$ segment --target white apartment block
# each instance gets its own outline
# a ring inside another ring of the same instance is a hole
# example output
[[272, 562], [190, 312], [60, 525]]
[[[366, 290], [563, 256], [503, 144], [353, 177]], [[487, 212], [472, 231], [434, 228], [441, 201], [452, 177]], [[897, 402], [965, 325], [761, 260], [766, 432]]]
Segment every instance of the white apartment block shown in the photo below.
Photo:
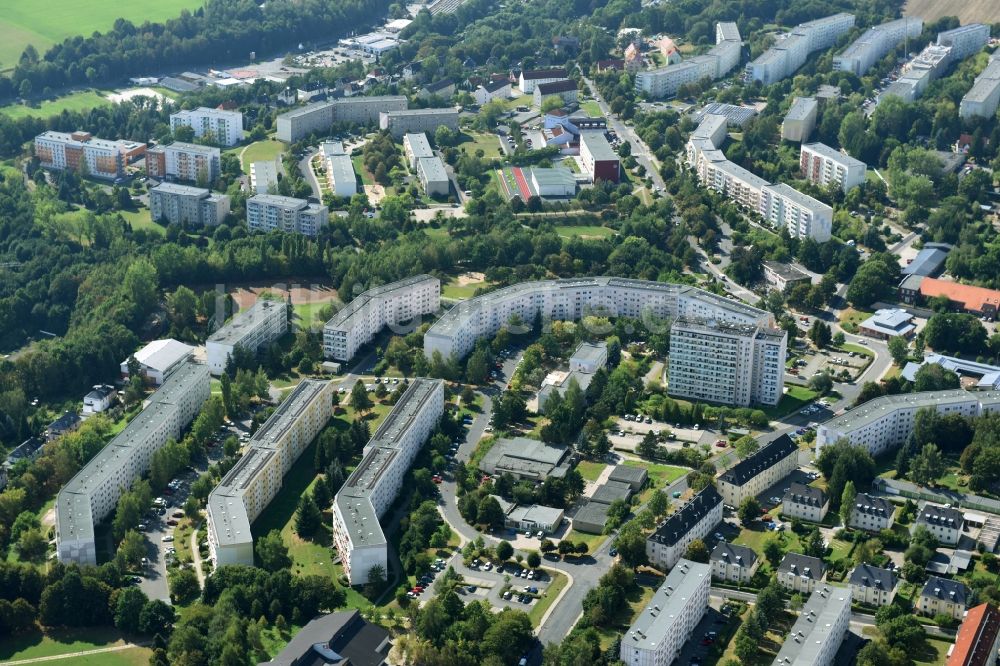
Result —
[[716, 24], [716, 45], [705, 54], [691, 57], [680, 63], [653, 70], [641, 71], [636, 74], [635, 87], [638, 92], [643, 93], [652, 98], [672, 97], [682, 85], [694, 83], [706, 78], [713, 80], [723, 78], [740, 63], [742, 43], [738, 28], [734, 22]]
[[439, 126], [444, 126], [454, 131], [458, 130], [459, 113], [457, 108], [448, 107], [391, 111], [384, 111], [379, 114], [379, 129], [388, 131], [395, 139], [401, 139], [406, 133], [435, 132]]
[[207, 503], [209, 554], [215, 567], [234, 564], [252, 566], [254, 562], [253, 539], [250, 526], [280, 490], [283, 477], [331, 418], [334, 389], [332, 382], [307, 379], [299, 383], [250, 439], [242, 456], [210, 494]]
[[539, 281], [520, 283], [460, 302], [445, 313], [424, 335], [424, 354], [430, 360], [437, 351], [445, 358], [454, 355], [460, 359], [470, 352], [479, 338], [493, 336], [502, 327], [508, 326], [513, 333], [524, 332], [524, 328], [510, 325], [513, 316], [529, 327], [538, 315], [544, 321], [557, 320], [578, 320], [585, 316], [595, 315], [641, 319], [649, 329], [663, 330], [666, 320], [681, 317], [712, 319], [729, 322], [770, 326], [774, 318], [767, 312], [721, 297], [692, 286], [612, 277], [580, 277], [568, 279]]
[[881, 607], [891, 603], [897, 590], [898, 580], [892, 571], [863, 563], [856, 566], [849, 576], [849, 584], [853, 600], [858, 603], [874, 607]]
[[996, 51], [991, 56], [987, 65], [976, 78], [973, 86], [970, 90], [962, 99], [960, 105], [960, 116], [967, 120], [974, 117], [991, 118], [995, 116], [1000, 105], [1000, 51]]
[[294, 143], [313, 133], [329, 133], [334, 123], [346, 123], [366, 125], [378, 122], [380, 113], [387, 111], [398, 111], [407, 109], [408, 104], [406, 96], [357, 96], [310, 104], [279, 115], [276, 120], [276, 139], [286, 143]]
[[782, 644], [774, 662], [774, 666], [829, 666], [833, 664], [837, 653], [849, 629], [852, 597], [850, 589], [824, 585], [812, 593], [800, 612], [799, 616]]
[[859, 77], [865, 74], [872, 66], [883, 58], [898, 45], [908, 39], [919, 37], [923, 28], [923, 20], [919, 17], [906, 17], [870, 28], [843, 51], [833, 58], [833, 70], [849, 72]]
[[187, 224], [207, 226], [217, 226], [230, 212], [230, 196], [213, 193], [206, 189], [169, 183], [163, 183], [149, 190], [149, 205], [152, 221], [164, 220], [170, 224]]
[[717, 487], [725, 503], [737, 509], [747, 497], [755, 497], [786, 477], [798, 468], [798, 446], [786, 433], [761, 447], [758, 451], [722, 473], [717, 480]]
[[548, 83], [567, 78], [567, 71], [563, 68], [550, 68], [552, 69], [532, 70], [525, 70], [520, 73], [519, 78], [519, 84], [522, 94], [533, 94], [536, 86], [543, 83]]
[[191, 362], [185, 362], [173, 370], [166, 378], [160, 388], [147, 399], [143, 410], [59, 491], [55, 507], [55, 528], [58, 558], [60, 562], [96, 565], [95, 526], [112, 514], [123, 491], [149, 470], [153, 454], [169, 440], [179, 438], [182, 430], [191, 422], [210, 395], [210, 376], [206, 366]]
[[944, 506], [926, 503], [919, 511], [911, 531], [916, 531], [917, 528], [922, 527], [928, 530], [941, 546], [957, 546], [962, 536], [965, 521], [962, 511]]
[[451, 182], [446, 171], [443, 161], [437, 156], [420, 158], [417, 163], [417, 174], [425, 193], [429, 196], [447, 196], [450, 191], [450, 186]]
[[351, 157], [345, 152], [339, 142], [324, 142], [321, 146], [321, 152], [325, 165], [327, 182], [331, 192], [335, 197], [349, 198], [357, 194], [357, 177]]
[[776, 405], [782, 396], [787, 340], [787, 332], [778, 329], [708, 320], [677, 318], [670, 328], [670, 347], [668, 393], [673, 396], [728, 405], [747, 406], [754, 404]]
[[394, 501], [404, 481], [405, 476], [420, 448], [433, 431], [443, 413], [444, 405], [443, 381], [417, 377], [410, 385], [365, 447], [362, 460], [335, 497], [333, 508], [333, 538], [346, 575], [351, 585], [367, 584], [370, 570], [377, 565], [388, 571], [388, 544], [379, 521]]
[[800, 155], [800, 168], [803, 175], [809, 181], [822, 187], [835, 186], [845, 192], [864, 183], [867, 167], [865, 163], [846, 154], [821, 143], [806, 143], [801, 146]]
[[173, 180], [211, 184], [221, 175], [221, 153], [220, 148], [180, 142], [174, 142], [166, 145], [158, 145], [146, 151], [145, 160], [147, 175], [151, 178], [159, 180]]
[[777, 227], [786, 229], [793, 238], [810, 238], [821, 243], [830, 240], [832, 233], [832, 208], [810, 196], [802, 193], [782, 182], [764, 188], [762, 200], [762, 216]]
[[746, 66], [746, 77], [748, 81], [761, 81], [765, 86], [789, 77], [803, 65], [811, 53], [833, 46], [840, 36], [850, 31], [854, 24], [855, 18], [852, 14], [841, 13], [801, 24], [779, 39], [776, 44]]
[[246, 200], [247, 225], [250, 230], [268, 232], [279, 230], [291, 233], [298, 233], [309, 236], [317, 236], [321, 228], [327, 226], [329, 219], [329, 209], [324, 205], [290, 197], [268, 194], [258, 194]]
[[963, 583], [949, 579], [934, 576], [930, 576], [922, 589], [917, 606], [920, 613], [931, 617], [942, 614], [961, 620], [966, 612], [969, 598], [969, 590]]
[[682, 559], [668, 575], [621, 640], [619, 658], [628, 666], [662, 666], [671, 664], [676, 658], [707, 610], [711, 577], [710, 565]]
[[34, 139], [34, 152], [43, 168], [58, 170], [70, 169], [84, 175], [111, 180], [123, 177], [127, 156], [136, 149], [134, 143], [118, 141], [112, 141], [93, 137], [90, 133], [81, 131], [69, 133], [50, 131], [45, 131]]
[[788, 518], [796, 518], [807, 521], [817, 523], [821, 522], [829, 510], [829, 499], [822, 489], [795, 482], [791, 484], [788, 491], [782, 496], [782, 508], [781, 513]]
[[823, 447], [831, 445], [844, 438], [854, 445], [865, 447], [874, 457], [902, 445], [913, 430], [916, 414], [922, 408], [933, 409], [942, 415], [957, 414], [967, 417], [979, 416], [984, 413], [1000, 410], [1000, 391], [969, 392], [959, 389], [951, 390], [893, 395], [876, 398], [818, 426], [816, 442], [816, 456], [818, 457]]
[[781, 135], [783, 140], [801, 143], [808, 140], [814, 130], [818, 111], [818, 101], [812, 97], [795, 97], [783, 121], [781, 128]]
[[895, 506], [886, 499], [864, 493], [857, 493], [850, 518], [849, 526], [870, 532], [879, 532], [884, 529], [890, 529], [894, 521]]
[[691, 542], [697, 539], [703, 539], [713, 532], [722, 520], [723, 514], [723, 500], [713, 485], [709, 485], [664, 520], [646, 540], [646, 554], [651, 565], [664, 572], [672, 568], [681, 560]]
[[202, 138], [209, 134], [216, 142], [223, 146], [233, 146], [239, 144], [243, 139], [243, 118], [241, 112], [200, 107], [193, 110], [184, 110], [170, 115], [170, 125], [172, 131], [176, 131], [179, 127], [188, 126], [193, 128], [195, 137]]
[[931, 44], [904, 66], [900, 77], [886, 88], [879, 96], [879, 100], [889, 96], [898, 96], [906, 102], [913, 102], [924, 92], [931, 82], [942, 76], [956, 60], [953, 47]]
[[249, 309], [239, 312], [224, 326], [209, 336], [206, 342], [207, 363], [211, 374], [218, 376], [224, 372], [227, 362], [235, 347], [239, 346], [253, 353], [281, 337], [287, 329], [287, 305], [282, 301], [271, 301], [260, 299]]
[[440, 307], [440, 280], [432, 276], [422, 274], [370, 289], [357, 296], [323, 326], [324, 353], [327, 358], [343, 362], [350, 361], [361, 346], [369, 342], [386, 326], [398, 326], [409, 322], [408, 333], [416, 326], [420, 317], [436, 313]]
[[936, 41], [937, 45], [951, 47], [953, 60], [957, 62], [979, 52], [988, 44], [990, 36], [990, 26], [979, 23], [974, 23], [939, 33]]
[[417, 167], [418, 161], [423, 158], [433, 157], [434, 154], [427, 137], [426, 133], [408, 133], [403, 136], [403, 143], [404, 151], [410, 169], [415, 172]]
[[752, 549], [745, 546], [736, 545], [721, 541], [715, 547], [710, 556], [710, 562], [712, 569], [712, 577], [718, 580], [734, 583], [738, 585], [744, 585], [750, 582], [760, 565], [760, 559]]

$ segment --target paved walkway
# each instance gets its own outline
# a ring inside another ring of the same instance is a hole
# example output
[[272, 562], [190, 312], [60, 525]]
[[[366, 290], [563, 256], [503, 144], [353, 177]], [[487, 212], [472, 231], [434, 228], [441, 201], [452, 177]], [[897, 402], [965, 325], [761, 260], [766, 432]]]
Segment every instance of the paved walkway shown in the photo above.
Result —
[[198, 544], [198, 530], [197, 526], [192, 532], [190, 536], [190, 541], [189, 545], [191, 550], [193, 564], [198, 582], [200, 588], [204, 589], [205, 578], [202, 566], [202, 561]]
[[150, 640], [138, 643], [129, 643], [102, 648], [75, 652], [57, 655], [45, 656], [12, 661], [0, 662], [4, 666], [19, 666], [25, 664], [29, 664], [53, 661], [69, 658], [84, 657], [98, 654], [121, 651], [136, 648], [147, 647], [151, 644]]

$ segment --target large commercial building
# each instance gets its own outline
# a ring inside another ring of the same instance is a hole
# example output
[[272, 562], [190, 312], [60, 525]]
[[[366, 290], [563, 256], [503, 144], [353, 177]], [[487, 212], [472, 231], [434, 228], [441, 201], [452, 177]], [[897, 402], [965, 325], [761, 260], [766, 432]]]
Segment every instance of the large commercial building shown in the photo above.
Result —
[[1000, 410], [1000, 392], [994, 391], [969, 392], [957, 389], [953, 390], [882, 396], [865, 403], [818, 426], [816, 441], [816, 452], [817, 458], [823, 447], [831, 445], [844, 438], [854, 445], [865, 447], [874, 457], [902, 445], [913, 430], [917, 412], [921, 409], [932, 409], [943, 415], [958, 414], [967, 417], [977, 416], [987, 412]]
[[811, 238], [819, 242], [826, 242], [831, 236], [833, 211], [831, 207], [782, 183], [774, 184], [729, 161], [720, 148], [725, 139], [725, 133], [719, 130], [719, 116], [706, 115], [699, 127], [689, 138], [686, 151], [688, 164], [694, 169], [702, 183], [732, 200], [744, 208], [760, 216], [777, 227], [786, 229], [791, 236], [798, 238]]
[[867, 167], [865, 163], [822, 143], [806, 143], [801, 146], [800, 155], [800, 168], [803, 175], [809, 181], [822, 187], [836, 186], [844, 192], [863, 184]]
[[667, 576], [652, 598], [621, 639], [619, 656], [622, 662], [631, 666], [660, 666], [672, 664], [707, 610], [711, 577], [711, 569], [709, 565], [682, 559]]
[[174, 180], [210, 184], [218, 178], [221, 172], [221, 153], [219, 148], [182, 142], [175, 142], [165, 145], [158, 145], [147, 150], [145, 159], [147, 175], [151, 178], [161, 180]]
[[1000, 612], [993, 606], [983, 603], [968, 610], [956, 636], [955, 646], [948, 658], [945, 666], [983, 666], [996, 664], [1000, 648]]
[[774, 662], [774, 666], [829, 666], [833, 663], [837, 653], [849, 629], [852, 598], [850, 588], [832, 587], [824, 585], [811, 594], [783, 643]]
[[813, 97], [795, 97], [793, 102], [783, 120], [781, 131], [782, 140], [798, 142], [808, 141], [815, 127], [818, 111], [818, 101]]
[[433, 276], [423, 274], [370, 289], [360, 294], [331, 318], [324, 326], [324, 353], [327, 358], [343, 362], [350, 361], [361, 346], [369, 342], [386, 326], [395, 326], [438, 311], [440, 304], [440, 281]]
[[333, 382], [305, 379], [298, 384], [250, 439], [243, 455], [210, 494], [207, 503], [209, 552], [215, 567], [234, 564], [253, 565], [254, 553], [251, 524], [268, 505], [280, 489], [283, 477], [332, 416]]
[[695, 83], [705, 79], [715, 80], [724, 77], [738, 65], [741, 57], [741, 36], [735, 23], [727, 22], [716, 24], [716, 44], [707, 53], [689, 58], [680, 63], [672, 64], [662, 68], [638, 72], [636, 76], [635, 85], [636, 90], [652, 98], [672, 97], [682, 85]]
[[840, 36], [850, 31], [856, 19], [852, 14], [842, 13], [800, 24], [789, 33], [779, 37], [777, 43], [745, 67], [747, 81], [759, 81], [766, 85], [780, 81], [792, 75], [804, 64], [811, 53], [832, 47]]
[[470, 352], [479, 338], [495, 335], [505, 325], [514, 333], [523, 332], [521, 325], [511, 325], [512, 318], [531, 323], [539, 316], [544, 320], [578, 320], [590, 314], [605, 316], [641, 319], [648, 330], [666, 330], [666, 321], [682, 317], [699, 318], [746, 324], [771, 325], [774, 319], [769, 313], [691, 286], [612, 277], [580, 277], [568, 279], [537, 281], [520, 283], [460, 302], [445, 313], [424, 335], [424, 354], [430, 360], [437, 351], [446, 359], [452, 355], [461, 358]]
[[670, 345], [668, 394], [684, 398], [745, 407], [754, 404], [777, 405], [782, 396], [787, 342], [787, 332], [779, 329], [751, 324], [732, 323], [708, 319], [677, 318], [670, 328]]
[[287, 329], [287, 305], [282, 301], [272, 301], [260, 299], [249, 309], [239, 312], [224, 326], [210, 335], [206, 342], [207, 363], [212, 374], [220, 375], [224, 372], [227, 362], [235, 347], [240, 347], [255, 354], [259, 349], [281, 337]]
[[143, 410], [59, 491], [55, 508], [55, 529], [59, 562], [96, 565], [95, 526], [113, 512], [122, 493], [149, 469], [153, 454], [169, 440], [179, 438], [182, 429], [190, 423], [210, 394], [210, 376], [206, 366], [191, 362], [185, 362], [173, 370], [160, 387], [146, 402]]
[[329, 223], [329, 209], [322, 204], [311, 203], [306, 200], [271, 194], [258, 194], [246, 200], [247, 226], [251, 230], [268, 232], [278, 230], [312, 236], [318, 235], [320, 229]]
[[617, 183], [620, 179], [620, 158], [610, 145], [603, 131], [588, 131], [580, 133], [580, 156], [585, 171], [593, 182], [601, 180]]
[[787, 434], [783, 434], [723, 473], [718, 478], [717, 487], [726, 504], [737, 509], [747, 497], [754, 497], [786, 477], [798, 468], [798, 446]]
[[170, 183], [162, 183], [149, 190], [149, 207], [152, 221], [165, 221], [171, 224], [186, 224], [209, 226], [217, 226], [230, 212], [230, 199], [228, 195], [213, 193], [207, 189]]
[[960, 105], [960, 116], [964, 119], [969, 119], [974, 117], [993, 118], [996, 114], [1000, 101], [1000, 51], [996, 51], [991, 56], [987, 65], [980, 74], [976, 77], [974, 85], [962, 99]]
[[722, 498], [713, 485], [708, 485], [661, 523], [646, 541], [646, 553], [651, 565], [664, 571], [672, 568], [681, 558], [692, 541], [696, 539], [703, 539], [712, 532], [723, 519], [723, 505]]
[[323, 615], [309, 621], [280, 652], [269, 661], [258, 664], [258, 666], [319, 666], [323, 664], [339, 664], [343, 666], [385, 666], [389, 663], [388, 656], [392, 645], [391, 634], [380, 626], [365, 621], [358, 610], [352, 609]]
[[524, 437], [498, 439], [488, 452], [483, 456], [479, 463], [479, 469], [488, 474], [496, 476], [508, 473], [517, 479], [524, 479], [536, 482], [544, 481], [548, 477], [564, 477], [569, 470], [567, 461], [570, 451], [565, 445], [550, 444]]
[[444, 164], [440, 157], [434, 156], [420, 158], [417, 163], [417, 174], [426, 195], [433, 197], [436, 196], [447, 196], [450, 191], [450, 181]]
[[94, 138], [89, 132], [79, 131], [70, 133], [47, 131], [35, 137], [34, 144], [34, 151], [43, 168], [55, 170], [72, 170], [84, 175], [104, 179], [113, 180], [124, 176], [124, 167], [129, 158], [145, 152], [145, 144], [141, 144], [141, 151], [135, 143]]
[[335, 123], [370, 124], [378, 122], [380, 112], [407, 110], [406, 96], [356, 96], [311, 104], [279, 115], [276, 120], [276, 139], [286, 143], [294, 143], [315, 132], [328, 133]]
[[395, 139], [401, 139], [406, 133], [435, 132], [440, 125], [454, 131], [458, 130], [459, 113], [457, 108], [447, 107], [391, 111], [384, 111], [379, 114], [379, 129], [388, 131]]
[[193, 110], [186, 110], [171, 114], [170, 119], [171, 130], [175, 132], [179, 127], [188, 126], [193, 128], [195, 137], [200, 138], [207, 136], [213, 137], [216, 142], [224, 146], [233, 146], [241, 142], [243, 138], [243, 121], [241, 112], [201, 107]]
[[923, 28], [923, 20], [919, 17], [906, 17], [870, 28], [843, 51], [833, 59], [833, 70], [849, 72], [861, 77], [876, 63], [905, 40], [919, 37]]
[[418, 378], [413, 381], [365, 447], [362, 460], [335, 497], [333, 508], [333, 536], [345, 573], [351, 585], [366, 584], [373, 567], [380, 566], [384, 572], [388, 570], [387, 540], [378, 521], [394, 501], [413, 460], [443, 414], [444, 402], [443, 381]]

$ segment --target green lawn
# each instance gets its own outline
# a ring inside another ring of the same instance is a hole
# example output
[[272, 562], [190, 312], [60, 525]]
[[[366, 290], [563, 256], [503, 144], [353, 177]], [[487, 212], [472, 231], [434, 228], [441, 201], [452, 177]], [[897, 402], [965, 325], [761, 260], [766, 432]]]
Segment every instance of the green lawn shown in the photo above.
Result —
[[763, 408], [769, 419], [775, 420], [794, 412], [801, 408], [806, 404], [811, 402], [818, 397], [817, 393], [806, 387], [791, 384], [787, 386], [788, 390], [783, 396], [781, 400], [777, 406]]
[[865, 311], [852, 308], [848, 308], [841, 314], [840, 321], [841, 326], [846, 332], [856, 334], [860, 323], [872, 315], [872, 312]]
[[590, 117], [603, 117], [599, 104], [594, 100], [586, 100], [580, 104], [580, 109]]
[[260, 161], [272, 161], [278, 159], [286, 149], [286, 145], [273, 139], [266, 139], [250, 144], [244, 149], [238, 149], [242, 154], [242, 166], [244, 173], [249, 174], [250, 170], [250, 163]]
[[145, 229], [162, 235], [165, 234], [165, 228], [159, 224], [152, 221], [149, 208], [141, 208], [135, 211], [120, 211], [121, 215], [132, 225], [133, 230]]
[[657, 488], [661, 488], [666, 485], [687, 474], [690, 470], [685, 468], [668, 465], [648, 463], [643, 461], [627, 460], [623, 463], [630, 466], [641, 467], [646, 469], [652, 485]]
[[68, 37], [79, 35], [88, 36], [94, 31], [108, 31], [117, 18], [124, 18], [138, 25], [145, 21], [158, 22], [179, 16], [182, 9], [194, 9], [204, 4], [202, 0], [136, 0], [126, 3], [115, 3], [104, 0], [48, 0], [42, 4], [37, 0], [4, 0], [0, 5], [0, 69], [7, 69], [14, 66], [26, 46], [32, 43], [41, 56], [48, 47]]
[[374, 180], [372, 176], [365, 167], [363, 157], [360, 153], [359, 155], [352, 156], [352, 164], [353, 162], [355, 172], [360, 175], [363, 185], [369, 186], [374, 184]]
[[739, 535], [733, 540], [734, 544], [746, 546], [753, 550], [762, 558], [764, 545], [770, 539], [778, 539], [786, 552], [801, 552], [801, 546], [797, 535], [787, 529], [780, 532], [775, 532], [764, 529], [763, 524], [758, 522], [753, 525], [753, 529], [742, 528]]
[[[14, 104], [0, 107], [0, 112], [13, 119], [28, 117], [46, 118], [58, 115], [65, 111], [85, 111], [97, 107], [110, 105], [112, 103], [94, 90], [87, 90], [74, 93], [51, 100], [44, 101], [35, 106], [27, 106]], [[0, 18], [0, 44], [2, 44], [3, 22]], [[0, 8], [0, 15], [4, 10]]]
[[122, 633], [112, 627], [86, 627], [80, 628], [51, 630], [47, 632], [33, 631], [13, 637], [7, 636], [0, 644], [0, 661], [30, 659], [54, 656], [125, 644]]
[[582, 461], [577, 465], [577, 469], [586, 481], [596, 481], [600, 474], [607, 466], [606, 464], [592, 461]]
[[568, 583], [568, 578], [563, 574], [552, 571], [546, 571], [547, 575], [551, 576], [552, 580], [538, 601], [534, 603], [528, 614], [533, 626], [537, 627], [545, 613]]
[[500, 139], [496, 134], [485, 132], [479, 132], [467, 130], [462, 133], [462, 141], [458, 147], [467, 151], [468, 153], [473, 154], [478, 150], [483, 150], [485, 160], [502, 157], [499, 143]]
[[54, 661], [57, 666], [147, 666], [152, 655], [152, 650], [144, 647], [135, 647], [117, 651], [71, 657]]
[[926, 648], [922, 648], [908, 653], [916, 666], [944, 666], [947, 661], [947, 653], [952, 643], [946, 640], [931, 638], [926, 638]]
[[298, 320], [297, 322], [300, 327], [307, 328], [325, 323], [318, 316], [323, 308], [334, 302], [332, 299], [327, 301], [320, 301], [305, 303], [293, 304], [294, 315]]
[[449, 279], [447, 283], [442, 286], [442, 295], [444, 298], [457, 299], [468, 299], [473, 297], [477, 289], [488, 286], [489, 282], [481, 281], [470, 282], [466, 284], [459, 284], [455, 277]]
[[612, 237], [615, 233], [614, 230], [603, 226], [593, 225], [569, 225], [556, 227], [556, 231], [559, 236], [566, 238], [571, 238], [578, 237], [586, 239], [596, 239]]
[[576, 530], [572, 530], [563, 538], [574, 543], [585, 542], [589, 548], [588, 553], [592, 553], [609, 536], [602, 534], [593, 534], [581, 532]]
[[859, 355], [871, 358], [874, 357], [874, 353], [868, 348], [864, 346], [849, 343], [845, 343], [841, 348], [844, 352], [850, 352], [852, 351]]

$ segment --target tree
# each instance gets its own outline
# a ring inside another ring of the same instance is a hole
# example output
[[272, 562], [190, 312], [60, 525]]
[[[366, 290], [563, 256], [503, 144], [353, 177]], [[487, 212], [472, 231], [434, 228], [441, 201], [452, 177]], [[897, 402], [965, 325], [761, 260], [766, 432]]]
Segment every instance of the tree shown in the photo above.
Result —
[[379, 564], [375, 564], [369, 569], [368, 574], [366, 588], [366, 592], [369, 597], [373, 597], [380, 592], [386, 581], [386, 570]]
[[874, 253], [866, 262], [859, 267], [849, 285], [846, 297], [853, 305], [864, 308], [877, 301], [890, 298], [899, 280], [900, 268], [895, 256], [883, 253]]
[[850, 517], [854, 507], [855, 499], [857, 495], [856, 489], [853, 481], [848, 480], [845, 484], [842, 494], [840, 509], [840, 514], [844, 527], [848, 526], [850, 522]]
[[830, 326], [821, 320], [817, 318], [813, 322], [808, 334], [810, 339], [816, 347], [822, 349], [829, 345], [832, 339], [832, 332]]
[[804, 554], [814, 557], [821, 558], [824, 556], [826, 548], [823, 542], [823, 538], [818, 529], [814, 528], [809, 534], [803, 544]]
[[509, 560], [513, 555], [514, 550], [509, 541], [501, 540], [495, 548], [495, 553], [498, 560], [502, 562]]
[[636, 453], [644, 458], [651, 459], [655, 458], [659, 449], [656, 436], [652, 431], [648, 431], [644, 436], [636, 448]]
[[694, 539], [689, 545], [685, 553], [685, 558], [695, 562], [708, 563], [710, 554], [705, 543], [702, 539]]
[[145, 593], [137, 587], [125, 587], [118, 592], [113, 613], [115, 627], [126, 633], [137, 633], [139, 629], [139, 621], [142, 610], [149, 601]]
[[888, 342], [888, 350], [895, 364], [901, 367], [907, 362], [909, 350], [908, 342], [901, 336], [891, 336]]
[[194, 570], [187, 568], [181, 568], [170, 573], [169, 580], [171, 599], [178, 603], [183, 603], [195, 599], [201, 592], [197, 576]]
[[748, 526], [761, 515], [761, 506], [755, 495], [752, 495], [745, 498], [741, 503], [738, 509], [738, 517], [743, 525]]
[[945, 470], [945, 463], [939, 447], [932, 443], [927, 443], [911, 461], [909, 467], [909, 477], [915, 483], [923, 486], [928, 485], [942, 476]]
[[769, 539], [764, 543], [763, 554], [773, 568], [777, 567], [784, 556], [784, 551], [781, 545], [777, 539]]
[[539, 553], [533, 550], [528, 552], [527, 557], [527, 563], [528, 567], [534, 569], [539, 567], [541, 563], [541, 559]]
[[304, 493], [301, 498], [296, 513], [296, 532], [305, 539], [316, 534], [322, 523], [322, 515], [313, 498], [310, 493]]
[[139, 630], [143, 633], [149, 635], [167, 635], [174, 622], [175, 617], [174, 608], [161, 600], [155, 599], [149, 601], [143, 608], [139, 618]]
[[955, 372], [935, 363], [929, 363], [921, 366], [914, 375], [914, 391], [921, 392], [939, 391], [960, 388], [960, 381], [958, 376]]
[[290, 568], [292, 563], [288, 550], [281, 537], [280, 531], [275, 529], [258, 540], [256, 545], [257, 557], [261, 567], [266, 570], [274, 572]]
[[40, 530], [35, 528], [29, 528], [21, 533], [20, 537], [17, 543], [17, 549], [22, 559], [31, 562], [36, 562], [42, 560], [45, 556], [48, 546], [48, 542], [42, 534]]
[[833, 380], [828, 372], [822, 371], [813, 375], [809, 380], [809, 387], [821, 395], [826, 395], [833, 387]]
[[670, 504], [670, 501], [666, 493], [662, 490], [658, 489], [653, 494], [647, 504], [647, 508], [651, 511], [654, 516], [659, 517], [664, 516], [669, 508]]
[[749, 435], [746, 435], [737, 440], [734, 446], [738, 456], [742, 459], [744, 459], [756, 453], [759, 448], [759, 443], [756, 439]]
[[359, 378], [356, 382], [352, 389], [350, 397], [350, 405], [353, 410], [358, 413], [365, 413], [373, 407], [373, 403], [369, 397], [368, 392], [363, 382]]

